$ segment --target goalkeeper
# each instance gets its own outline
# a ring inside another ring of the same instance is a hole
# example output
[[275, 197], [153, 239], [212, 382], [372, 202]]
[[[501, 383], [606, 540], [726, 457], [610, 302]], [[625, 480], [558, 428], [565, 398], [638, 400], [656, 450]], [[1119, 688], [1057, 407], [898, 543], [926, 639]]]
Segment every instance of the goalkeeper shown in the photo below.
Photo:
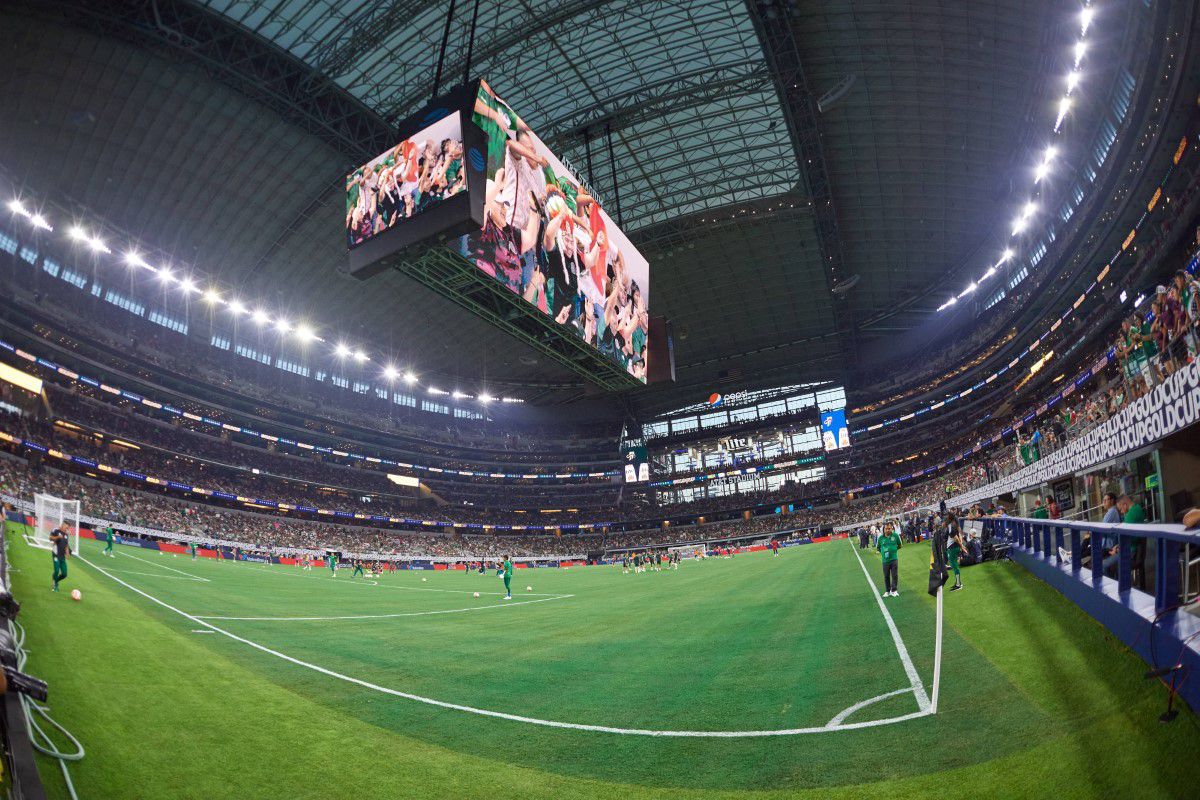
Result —
[[105, 539], [106, 545], [101, 555], [104, 555], [115, 558], [115, 554], [113, 553], [114, 537], [114, 529], [110, 526], [105, 527]]

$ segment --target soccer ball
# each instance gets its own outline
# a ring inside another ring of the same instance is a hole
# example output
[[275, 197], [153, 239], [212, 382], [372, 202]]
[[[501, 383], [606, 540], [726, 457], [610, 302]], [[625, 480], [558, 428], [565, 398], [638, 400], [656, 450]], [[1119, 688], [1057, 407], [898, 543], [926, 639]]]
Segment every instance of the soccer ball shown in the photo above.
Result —
[[476, 598], [480, 597], [480, 593], [478, 592], [474, 592], [473, 596]]
[[527, 586], [526, 589], [527, 592], [531, 592], [532, 590], [532, 586]]
[[75, 601], [80, 601], [82, 597], [80, 590], [76, 589], [71, 591], [71, 598]]
[[427, 580], [427, 578], [423, 577], [421, 578], [422, 582], [426, 582]]

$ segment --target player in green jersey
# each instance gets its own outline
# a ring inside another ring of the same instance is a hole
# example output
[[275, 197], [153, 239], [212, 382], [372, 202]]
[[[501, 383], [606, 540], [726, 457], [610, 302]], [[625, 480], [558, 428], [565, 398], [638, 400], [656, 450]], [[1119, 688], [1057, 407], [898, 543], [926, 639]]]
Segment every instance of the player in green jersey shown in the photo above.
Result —
[[902, 545], [897, 526], [885, 525], [885, 531], [878, 537], [876, 548], [881, 554], [885, 585], [884, 597], [898, 597], [898, 552]]
[[506, 593], [503, 599], [507, 600], [511, 599], [511, 590], [510, 586], [512, 576], [513, 566], [510, 555], [504, 555], [503, 570], [502, 575]]
[[111, 526], [107, 526], [104, 530], [105, 534], [105, 539], [106, 545], [101, 555], [104, 555], [115, 558], [115, 554], [113, 552], [114, 538], [114, 531]]
[[53, 591], [57, 592], [59, 583], [67, 578], [67, 560], [69, 553], [69, 530], [68, 523], [62, 522], [50, 535], [53, 564]]

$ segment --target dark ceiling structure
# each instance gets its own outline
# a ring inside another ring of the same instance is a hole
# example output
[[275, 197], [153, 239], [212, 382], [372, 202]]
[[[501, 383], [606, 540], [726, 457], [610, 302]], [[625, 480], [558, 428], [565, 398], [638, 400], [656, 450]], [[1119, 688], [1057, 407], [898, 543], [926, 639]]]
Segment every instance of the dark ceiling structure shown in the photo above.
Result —
[[[630, 402], [655, 411], [725, 388], [830, 380], [853, 384], [873, 351], [926, 324], [947, 295], [987, 268], [1006, 245], [1034, 152], [1043, 147], [1077, 28], [1078, 3], [1014, 0], [962, 3], [866, 0], [458, 0], [440, 84], [434, 82], [449, 0], [93, 0], [13, 0], [0, 9], [0, 137], [4, 170], [22, 185], [101, 216], [116, 229], [295, 318], [304, 317], [450, 382], [486, 381], [537, 402], [572, 402], [590, 391], [573, 376], [396, 272], [360, 284], [344, 275], [342, 178], [348, 169], [392, 145], [395, 123], [464, 77], [472, 14], [478, 14], [469, 73], [487, 78], [544, 139], [586, 174], [651, 261], [651, 311], [673, 321], [679, 383], [631, 392]], [[1114, 79], [1098, 66], [1091, 77], [1099, 84]]]

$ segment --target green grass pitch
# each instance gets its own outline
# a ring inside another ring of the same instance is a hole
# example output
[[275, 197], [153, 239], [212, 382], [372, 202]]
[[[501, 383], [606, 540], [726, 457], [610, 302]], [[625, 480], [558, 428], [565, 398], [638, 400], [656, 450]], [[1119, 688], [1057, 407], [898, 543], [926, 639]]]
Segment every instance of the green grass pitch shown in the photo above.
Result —
[[[611, 567], [517, 570], [507, 604], [495, 573], [403, 572], [371, 581], [321, 570], [189, 559], [118, 545], [116, 558], [99, 557], [100, 545], [85, 539], [64, 589], [80, 588], [83, 602], [50, 592], [50, 558], [9, 531], [14, 594], [22, 603], [32, 672], [50, 681], [52, 713], [82, 739], [89, 754], [71, 770], [83, 798], [279, 798], [372, 796], [438, 798], [741, 798], [745, 797], [880, 798], [976, 795], [991, 797], [1193, 797], [1200, 775], [1197, 720], [1187, 711], [1171, 726], [1157, 722], [1166, 694], [1142, 678], [1143, 663], [1072, 605], [1012, 563], [985, 564], [965, 571], [966, 590], [947, 597], [939, 713], [923, 716], [891, 632], [851, 543], [840, 541], [684, 565], [676, 572], [625, 575]], [[929, 549], [911, 545], [901, 551], [901, 597], [884, 601], [925, 691], [934, 673], [934, 602], [924, 591]], [[546, 726], [531, 719], [621, 730], [729, 732], [802, 730], [791, 735], [687, 737]], [[41, 767], [51, 797], [65, 797], [61, 778], [47, 760]], [[883, 721], [880, 725], [825, 729], [854, 705], [891, 694], [844, 717], [843, 725]], [[881, 585], [877, 554], [862, 554], [871, 580]]]

